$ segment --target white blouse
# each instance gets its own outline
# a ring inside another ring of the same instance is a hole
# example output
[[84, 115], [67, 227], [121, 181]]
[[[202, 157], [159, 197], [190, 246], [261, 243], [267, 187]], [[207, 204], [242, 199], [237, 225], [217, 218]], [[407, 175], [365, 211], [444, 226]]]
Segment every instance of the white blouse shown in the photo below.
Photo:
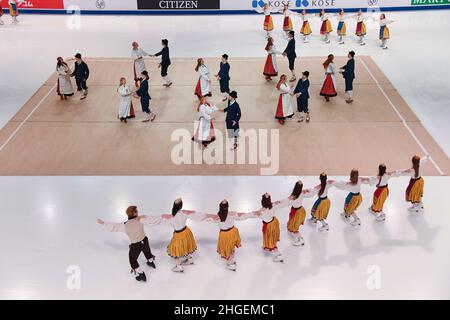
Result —
[[289, 198], [283, 200], [278, 203], [273, 204], [272, 208], [271, 209], [265, 208], [263, 208], [260, 210], [261, 214], [261, 218], [263, 222], [268, 223], [272, 221], [275, 216], [275, 212], [276, 210], [289, 205], [291, 201], [290, 202]]
[[318, 188], [314, 188], [310, 189], [302, 190], [302, 192], [298, 198], [294, 200], [291, 201], [291, 206], [297, 209], [298, 209], [303, 206], [303, 200], [306, 198], [310, 198], [317, 194], [319, 190]]

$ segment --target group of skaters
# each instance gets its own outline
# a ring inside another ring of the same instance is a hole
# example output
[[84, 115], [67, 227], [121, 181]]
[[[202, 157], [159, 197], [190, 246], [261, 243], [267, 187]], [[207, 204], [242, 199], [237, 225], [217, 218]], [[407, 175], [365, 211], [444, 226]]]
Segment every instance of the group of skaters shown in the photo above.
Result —
[[[19, 21], [17, 17], [19, 16], [18, 3], [20, 2], [24, 2], [21, 0], [8, 0], [9, 12], [9, 13], [11, 17], [11, 23], [13, 24], [17, 24]], [[5, 23], [3, 20], [4, 12], [0, 3], [0, 25], [4, 25]]]
[[172, 238], [167, 247], [167, 254], [174, 260], [175, 264], [171, 271], [178, 272], [184, 272], [184, 266], [194, 264], [193, 253], [197, 250], [197, 246], [194, 235], [187, 225], [187, 220], [211, 222], [217, 224], [219, 228], [219, 234], [217, 244], [217, 252], [228, 270], [236, 271], [237, 267], [235, 256], [235, 250], [241, 246], [241, 237], [235, 222], [253, 218], [262, 219], [262, 248], [266, 251], [271, 253], [274, 262], [283, 262], [284, 258], [277, 245], [280, 240], [280, 224], [276, 215], [278, 210], [290, 206], [287, 230], [294, 246], [303, 246], [305, 242], [300, 232], [300, 228], [306, 220], [306, 211], [303, 205], [304, 198], [317, 197], [311, 209], [310, 224], [317, 226], [318, 232], [329, 232], [329, 226], [326, 221], [331, 207], [331, 202], [328, 195], [331, 188], [336, 188], [348, 192], [341, 215], [345, 222], [356, 228], [361, 225], [361, 221], [356, 212], [362, 203], [361, 186], [364, 184], [376, 187], [369, 211], [379, 223], [386, 220], [386, 216], [383, 210], [385, 202], [389, 195], [388, 181], [394, 177], [409, 176], [410, 180], [405, 192], [405, 200], [412, 204], [408, 210], [413, 213], [423, 212], [424, 207], [422, 201], [424, 186], [424, 180], [422, 176], [422, 164], [427, 161], [428, 156], [421, 158], [417, 155], [412, 158], [411, 167], [405, 170], [387, 171], [386, 164], [379, 164], [378, 175], [371, 177], [360, 177], [357, 169], [352, 169], [348, 181], [329, 180], [326, 173], [321, 173], [319, 177], [320, 182], [317, 186], [306, 189], [301, 181], [296, 182], [292, 191], [288, 197], [279, 201], [272, 201], [270, 193], [264, 193], [261, 198], [261, 209], [250, 212], [237, 212], [230, 210], [230, 203], [225, 199], [220, 202], [217, 214], [204, 213], [197, 211], [183, 209], [183, 203], [181, 198], [174, 200], [171, 214], [155, 215], [139, 215], [136, 205], [127, 208], [126, 212], [128, 219], [125, 223], [106, 222], [100, 219], [96, 221], [112, 232], [123, 232], [128, 236], [131, 243], [129, 249], [129, 260], [132, 271], [138, 281], [146, 281], [145, 273], [138, 263], [138, 257], [143, 251], [148, 266], [156, 269], [155, 258], [151, 251], [148, 239], [144, 230], [144, 225], [156, 226], [161, 224], [170, 226], [173, 230]]
[[302, 35], [304, 43], [308, 43], [312, 33], [312, 29], [309, 21], [311, 17], [318, 17], [321, 21], [320, 34], [325, 44], [331, 43], [330, 37], [333, 29], [331, 18], [335, 17], [337, 21], [336, 31], [339, 44], [344, 44], [347, 33], [347, 29], [346, 20], [351, 19], [356, 20], [356, 25], [355, 34], [360, 45], [365, 45], [365, 38], [367, 30], [365, 21], [369, 19], [379, 23], [379, 37], [381, 49], [387, 49], [387, 42], [390, 37], [390, 33], [388, 25], [395, 21], [387, 19], [385, 14], [382, 12], [378, 18], [366, 16], [361, 8], [356, 14], [349, 15], [342, 9], [336, 14], [329, 14], [322, 8], [318, 14], [309, 14], [305, 8], [299, 13], [289, 9], [289, 4], [285, 4], [282, 8], [272, 8], [266, 3], [262, 9], [256, 9], [257, 12], [265, 14], [263, 28], [269, 38], [274, 29], [274, 25], [271, 15], [273, 13], [280, 13], [284, 15], [283, 24], [283, 30], [287, 34], [291, 31], [295, 31], [291, 16], [299, 16], [301, 21], [300, 34]]

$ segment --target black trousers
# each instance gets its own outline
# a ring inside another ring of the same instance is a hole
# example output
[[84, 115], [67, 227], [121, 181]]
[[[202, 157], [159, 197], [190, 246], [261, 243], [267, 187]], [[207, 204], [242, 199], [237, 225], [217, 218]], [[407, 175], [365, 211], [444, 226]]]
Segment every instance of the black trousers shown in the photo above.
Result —
[[75, 77], [77, 88], [78, 91], [86, 90], [88, 89], [87, 85], [87, 81], [80, 78]]
[[228, 79], [224, 80], [226, 79], [222, 79], [219, 81], [220, 87], [221, 94], [222, 93], [230, 93], [229, 82], [229, 80]]
[[129, 247], [129, 259], [130, 265], [132, 269], [136, 269], [139, 267], [138, 258], [141, 252], [143, 252], [147, 260], [148, 260], [155, 257], [154, 256], [151, 251], [147, 236], [140, 242], [131, 244]]
[[296, 57], [290, 57], [288, 56], [289, 65], [289, 69], [290, 71], [295, 70], [295, 61]]
[[169, 65], [167, 65], [161, 64], [161, 76], [163, 77], [167, 76], [168, 72], [168, 69]]
[[346, 93], [348, 91], [353, 91], [353, 80], [355, 79], [351, 79], [345, 78], [345, 89]]

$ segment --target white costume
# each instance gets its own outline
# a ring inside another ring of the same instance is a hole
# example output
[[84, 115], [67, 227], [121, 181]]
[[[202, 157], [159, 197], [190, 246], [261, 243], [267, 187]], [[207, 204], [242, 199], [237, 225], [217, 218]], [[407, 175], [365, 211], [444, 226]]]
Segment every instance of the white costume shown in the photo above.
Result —
[[70, 96], [74, 94], [72, 83], [70, 77], [71, 72], [69, 67], [63, 64], [58, 67], [57, 66], [58, 80], [58, 94], [62, 96]]
[[272, 65], [277, 74], [278, 73], [277, 56], [277, 54], [282, 54], [282, 52], [277, 50], [276, 46], [273, 44], [269, 50], [267, 52], [270, 56], [271, 54], [272, 64]]
[[117, 91], [120, 97], [120, 101], [118, 115], [120, 119], [130, 117], [131, 113], [132, 102], [132, 98], [131, 96], [132, 92], [130, 88], [127, 84], [125, 84], [118, 87]]
[[291, 98], [292, 89], [287, 83], [283, 83], [280, 85], [279, 92], [280, 90], [280, 95], [277, 108], [276, 116], [274, 116], [278, 119], [279, 118], [283, 118], [292, 117], [294, 113], [293, 112]]
[[327, 75], [330, 74], [332, 79], [335, 90], [337, 90], [336, 75], [338, 71], [334, 63], [332, 61], [327, 67], [327, 69], [325, 71], [325, 79]]
[[204, 65], [201, 65], [198, 70], [199, 76], [199, 78], [196, 89], [196, 94], [201, 97], [209, 95], [211, 93], [210, 80], [210, 72], [208, 68]]
[[142, 72], [147, 70], [146, 67], [145, 60], [144, 62], [144, 57], [150, 55], [142, 49], [140, 48], [136, 48], [138, 49], [132, 49], [131, 54], [131, 56], [134, 60], [134, 80], [137, 81], [141, 76]]
[[199, 108], [199, 123], [195, 137], [195, 140], [200, 141], [211, 141], [211, 138], [214, 137], [214, 128], [212, 120], [212, 114], [219, 110], [216, 106], [212, 105], [211, 106], [207, 104], [202, 104]]

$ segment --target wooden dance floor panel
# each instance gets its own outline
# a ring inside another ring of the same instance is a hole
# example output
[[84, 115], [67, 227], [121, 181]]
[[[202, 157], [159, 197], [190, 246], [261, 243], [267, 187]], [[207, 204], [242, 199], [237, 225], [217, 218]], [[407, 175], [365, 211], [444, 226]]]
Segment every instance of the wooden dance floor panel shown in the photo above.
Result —
[[[175, 164], [170, 155], [178, 142], [170, 139], [176, 129], [184, 129], [192, 136], [197, 115], [197, 100], [193, 93], [196, 85], [195, 59], [173, 59], [169, 72], [173, 87], [163, 88], [156, 59], [146, 61], [151, 77], [151, 109], [158, 114], [154, 123], [142, 123], [139, 101], [132, 99], [138, 116], [126, 124], [118, 122], [117, 115], [119, 98], [116, 92], [120, 77], [124, 76], [133, 87], [131, 59], [87, 58], [91, 73], [88, 99], [80, 100], [78, 95], [62, 102], [56, 94], [56, 75], [52, 75], [0, 132], [0, 175], [260, 175], [269, 165], [258, 160], [256, 164]], [[311, 123], [297, 123], [297, 115], [281, 127], [274, 118], [278, 97], [275, 80], [267, 83], [262, 75], [265, 58], [230, 58], [231, 70], [230, 88], [238, 92], [242, 113], [241, 130], [279, 129], [279, 163], [272, 159], [274, 173], [280, 175], [316, 175], [323, 171], [333, 175], [346, 175], [354, 166], [364, 175], [375, 175], [379, 163], [384, 161], [391, 170], [409, 167], [411, 155], [429, 153], [433, 159], [424, 166], [425, 175], [450, 174], [450, 161], [384, 74], [368, 56], [359, 56], [356, 62], [356, 75], [353, 104], [345, 104], [343, 76], [337, 76], [339, 96], [327, 104], [319, 94], [323, 78], [322, 57], [299, 58], [296, 63], [297, 77], [304, 69], [311, 72], [310, 102]], [[220, 94], [218, 82], [213, 79], [211, 102], [221, 108], [225, 107]], [[219, 58], [209, 58], [204, 60], [212, 73], [217, 73]], [[215, 127], [225, 133], [225, 114], [217, 113]], [[210, 147], [220, 159], [227, 149], [215, 141]], [[281, 56], [278, 60], [280, 72], [288, 74], [287, 61]], [[336, 66], [345, 65], [346, 57], [337, 57]], [[249, 158], [249, 147], [247, 142], [242, 148]], [[199, 148], [197, 144], [190, 143], [191, 152]], [[296, 111], [296, 102], [294, 98], [293, 107]]]

